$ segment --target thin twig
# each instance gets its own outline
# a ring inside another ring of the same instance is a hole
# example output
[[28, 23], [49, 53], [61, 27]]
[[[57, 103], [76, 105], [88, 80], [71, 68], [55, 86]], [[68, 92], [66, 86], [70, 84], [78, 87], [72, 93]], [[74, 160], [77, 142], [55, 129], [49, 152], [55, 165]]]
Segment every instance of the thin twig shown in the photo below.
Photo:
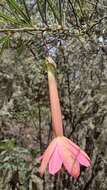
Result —
[[[30, 34], [32, 35], [36, 32], [42, 32], [40, 33], [47, 32], [56, 33], [61, 32], [65, 33], [67, 36], [74, 37], [82, 36], [88, 33], [84, 32], [80, 32], [82, 33], [74, 32], [70, 31], [70, 28], [59, 26], [61, 25], [54, 26], [54, 25], [52, 26], [40, 28], [38, 27], [31, 27], [15, 28], [4, 28], [0, 29], [0, 33], [7, 33], [5, 34], [10, 33], [8, 34], [12, 33], [10, 34], [14, 33], [13, 34], [18, 32], [19, 33], [25, 32]], [[32, 32], [34, 33], [31, 33]]]
[[46, 27], [42, 28], [36, 27], [30, 27], [16, 28], [6, 28], [0, 29], [0, 33], [2, 33], [5, 32], [3, 33], [8, 32], [27, 32], [31, 31], [38, 32], [38, 31], [43, 32], [48, 31], [49, 32], [64, 31], [69, 31], [69, 29], [67, 28], [63, 28], [59, 25], [56, 27], [52, 26], [54, 27]]

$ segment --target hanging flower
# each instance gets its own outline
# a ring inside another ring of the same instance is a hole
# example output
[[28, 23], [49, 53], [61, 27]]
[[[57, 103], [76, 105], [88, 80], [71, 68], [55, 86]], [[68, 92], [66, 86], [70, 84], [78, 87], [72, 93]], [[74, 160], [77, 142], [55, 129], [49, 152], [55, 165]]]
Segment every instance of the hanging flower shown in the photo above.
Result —
[[64, 137], [63, 132], [62, 120], [61, 111], [58, 93], [57, 89], [57, 85], [56, 83], [54, 69], [55, 71], [55, 62], [51, 59], [53, 58], [48, 57], [47, 60], [46, 65], [47, 63], [48, 78], [49, 90], [50, 100], [51, 112], [52, 116], [52, 120], [53, 130], [55, 137], [49, 145], [48, 147], [40, 158], [39, 160], [43, 160], [41, 162], [40, 171], [41, 175], [43, 175], [48, 165], [49, 173], [54, 175], [56, 173], [60, 170], [63, 165], [65, 169], [66, 169], [71, 176], [78, 177], [80, 174], [80, 165], [85, 165], [83, 166], [89, 167], [91, 162], [90, 159], [86, 153], [78, 146], [70, 140], [68, 138]]

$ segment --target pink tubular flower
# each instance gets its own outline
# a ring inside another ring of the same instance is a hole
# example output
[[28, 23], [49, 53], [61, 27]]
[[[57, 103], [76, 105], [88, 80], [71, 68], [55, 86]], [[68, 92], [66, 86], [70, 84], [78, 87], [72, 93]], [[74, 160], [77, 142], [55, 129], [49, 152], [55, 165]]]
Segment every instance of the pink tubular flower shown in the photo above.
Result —
[[64, 137], [63, 132], [62, 121], [60, 104], [58, 95], [57, 86], [54, 73], [54, 65], [55, 65], [52, 59], [53, 58], [48, 57], [47, 59], [47, 63], [48, 79], [49, 88], [50, 102], [52, 118], [53, 131], [55, 135], [55, 137], [49, 145], [48, 147], [40, 158], [39, 160], [43, 160], [41, 162], [40, 171], [41, 175], [43, 175], [48, 164], [50, 174], [54, 174], [58, 172], [61, 168], [62, 166], [62, 164], [71, 176], [78, 177], [80, 173], [80, 165], [85, 165], [83, 166], [89, 167], [91, 162], [90, 159], [86, 153], [82, 150], [81, 150], [79, 146], [78, 146], [70, 140], [68, 138]]
[[[62, 120], [61, 111], [59, 99], [58, 94], [57, 86], [54, 72], [55, 72], [54, 69], [55, 69], [53, 64], [55, 63], [52, 62], [53, 60], [49, 57], [47, 58], [48, 64], [47, 63], [48, 77], [49, 90], [50, 100], [50, 104], [51, 108], [52, 120], [53, 130], [56, 136], [62, 136], [63, 134]], [[51, 63], [50, 65], [50, 61]]]
[[49, 172], [49, 173], [54, 175], [56, 173], [61, 169], [62, 165], [63, 163], [63, 165], [68, 172], [71, 176], [78, 177], [80, 173], [80, 164], [86, 166], [86, 167], [90, 166], [90, 159], [84, 151], [80, 149], [81, 148], [67, 138], [63, 136], [60, 136], [53, 139], [53, 140], [45, 151], [41, 158], [39, 159], [43, 159], [42, 160], [40, 168], [40, 172], [42, 176], [43, 175], [48, 164]]

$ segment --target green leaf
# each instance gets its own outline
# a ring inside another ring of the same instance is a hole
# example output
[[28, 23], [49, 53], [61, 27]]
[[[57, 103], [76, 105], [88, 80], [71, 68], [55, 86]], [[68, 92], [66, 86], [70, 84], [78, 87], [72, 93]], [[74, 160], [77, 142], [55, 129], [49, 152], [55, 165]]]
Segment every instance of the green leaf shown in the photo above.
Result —
[[10, 46], [10, 41], [11, 43], [10, 38], [10, 36], [8, 35], [0, 39], [0, 44], [2, 45], [0, 51], [0, 57], [3, 53], [5, 48], [9, 48]]
[[5, 24], [5, 21], [2, 19], [0, 19], [0, 26], [4, 26], [2, 25]]
[[7, 38], [7, 36], [2, 36], [4, 37], [0, 38], [0, 44], [4, 43], [4, 42]]
[[25, 22], [30, 24], [30, 19], [28, 15], [28, 14], [25, 13], [15, 0], [6, 0], [6, 1], [8, 4], [12, 12], [14, 12], [14, 14], [18, 15], [16, 16], [21, 16], [21, 18], [23, 18]]
[[[46, 17], [46, 12], [44, 12], [44, 8], [43, 4], [44, 6], [43, 1], [44, 0], [40, 1], [42, 0], [37, 0], [38, 11], [39, 11], [41, 17], [43, 22], [46, 24], [47, 24]], [[46, 10], [45, 9], [45, 11], [46, 11]]]
[[26, 14], [29, 19], [30, 22], [31, 20], [28, 8], [26, 4], [25, 0], [22, 0], [24, 7], [24, 8], [26, 12]]
[[11, 16], [6, 14], [7, 13], [0, 12], [0, 17], [6, 21], [7, 21], [13, 24], [17, 24], [17, 20]]
[[7, 150], [11, 150], [16, 146], [15, 143], [15, 139], [6, 139], [0, 142], [0, 151]]
[[47, 2], [54, 16], [60, 25], [61, 23], [61, 21], [58, 14], [58, 11], [55, 10], [58, 10], [54, 7], [53, 2], [54, 1], [48, 0], [47, 1]]

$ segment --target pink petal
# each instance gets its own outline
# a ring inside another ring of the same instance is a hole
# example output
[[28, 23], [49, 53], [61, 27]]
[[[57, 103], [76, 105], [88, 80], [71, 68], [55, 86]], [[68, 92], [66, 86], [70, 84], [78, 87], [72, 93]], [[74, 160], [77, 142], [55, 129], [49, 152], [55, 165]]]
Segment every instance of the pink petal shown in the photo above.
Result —
[[67, 138], [65, 137], [63, 137], [65, 144], [65, 146], [67, 146], [75, 156], [80, 152], [80, 147]]
[[43, 155], [43, 157], [40, 168], [39, 170], [41, 175], [43, 175], [48, 163], [51, 156], [54, 151], [54, 150], [56, 146], [56, 139], [54, 139], [49, 145], [47, 149], [45, 151]]
[[64, 166], [70, 175], [77, 177], [79, 176], [80, 172], [80, 168], [79, 164], [77, 160], [75, 160], [75, 158], [67, 148], [63, 146], [62, 147], [60, 143], [60, 149], [59, 150], [61, 157], [63, 161]]
[[62, 161], [58, 151], [58, 148], [57, 145], [50, 159], [49, 164], [49, 173], [53, 174], [53, 175], [58, 172], [61, 168], [62, 164]]
[[65, 137], [64, 138], [66, 148], [67, 146], [70, 151], [71, 149], [71, 151], [77, 158], [77, 159], [80, 163], [80, 164], [85, 166], [88, 167], [90, 166], [90, 162], [91, 162], [89, 157], [88, 156], [84, 151], [80, 149], [80, 147]]
[[76, 160], [75, 160], [72, 166], [71, 173], [72, 176], [77, 177], [80, 175], [80, 165], [78, 161]]
[[85, 166], [88, 167], [89, 167], [91, 163], [90, 159], [85, 152], [81, 150], [79, 155], [78, 155], [77, 159], [80, 163], [80, 164]]

